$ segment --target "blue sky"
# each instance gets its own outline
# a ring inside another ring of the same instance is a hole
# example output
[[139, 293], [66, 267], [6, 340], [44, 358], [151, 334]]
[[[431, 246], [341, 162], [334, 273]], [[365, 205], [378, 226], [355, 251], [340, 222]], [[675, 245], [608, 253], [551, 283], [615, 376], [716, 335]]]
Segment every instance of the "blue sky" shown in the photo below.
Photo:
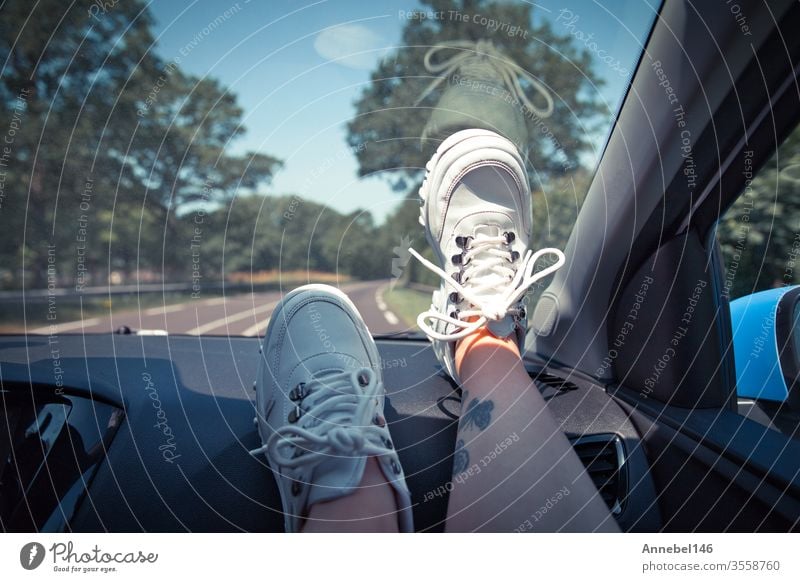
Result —
[[[356, 159], [345, 143], [346, 124], [354, 112], [353, 103], [369, 81], [369, 73], [382, 56], [399, 43], [405, 22], [402, 14], [421, 9], [417, 3], [388, 0], [353, 1], [339, 0], [196, 0], [192, 2], [153, 0], [150, 7], [156, 22], [157, 52], [167, 60], [179, 57], [181, 66], [192, 74], [220, 79], [237, 97], [244, 110], [245, 136], [234, 143], [233, 152], [256, 151], [282, 158], [286, 165], [276, 176], [268, 192], [279, 194], [299, 194], [347, 212], [360, 208], [369, 210], [380, 222], [401, 198], [379, 177], [358, 180]], [[653, 8], [641, 0], [577, 1], [571, 3], [542, 1], [534, 6], [534, 19], [549, 19], [555, 31], [572, 35], [574, 43], [585, 46], [594, 42], [593, 52], [621, 64], [615, 68], [598, 62], [596, 72], [607, 81], [600, 94], [614, 110], [628, 82], [619, 69], [633, 69], [653, 16]]]

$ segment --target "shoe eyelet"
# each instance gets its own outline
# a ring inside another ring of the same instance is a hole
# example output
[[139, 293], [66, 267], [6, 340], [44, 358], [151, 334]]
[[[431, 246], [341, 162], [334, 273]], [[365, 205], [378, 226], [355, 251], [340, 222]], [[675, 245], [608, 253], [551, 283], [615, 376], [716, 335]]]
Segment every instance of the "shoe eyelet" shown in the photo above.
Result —
[[357, 377], [358, 384], [362, 387], [366, 387], [369, 383], [369, 379], [365, 372], [360, 372]]
[[456, 265], [461, 265], [463, 262], [463, 258], [462, 254], [456, 254], [451, 257], [452, 264]]
[[392, 469], [395, 474], [399, 474], [401, 473], [401, 469], [399, 465], [395, 459], [392, 459], [390, 463]]
[[451, 292], [449, 295], [449, 300], [454, 303], [456, 303], [460, 302], [460, 297], [458, 293], [459, 292]]
[[289, 396], [290, 400], [294, 401], [298, 401], [303, 399], [307, 395], [305, 392], [305, 382], [300, 382], [297, 386], [290, 391]]
[[469, 243], [473, 240], [473, 236], [457, 236], [455, 239], [455, 244], [460, 248], [464, 249], [468, 249]]
[[461, 272], [459, 271], [452, 273], [452, 277], [456, 282], [461, 283]]
[[374, 417], [373, 418], [373, 424], [374, 424], [382, 428], [386, 426], [386, 422], [384, 417], [381, 415], [376, 413]]
[[292, 482], [291, 491], [292, 495], [296, 496], [300, 494], [302, 490], [302, 484], [298, 481], [294, 481]]
[[521, 319], [525, 319], [526, 317], [526, 310], [525, 308], [521, 308], [519, 312], [519, 318]]
[[454, 319], [457, 319], [460, 313], [460, 310], [457, 309], [451, 312], [450, 312], [449, 316]]
[[385, 438], [383, 439], [385, 447], [388, 449], [394, 449], [393, 444], [391, 440], [387, 438]]
[[302, 408], [298, 405], [288, 414], [288, 423], [295, 423], [299, 420], [302, 415]]
[[512, 251], [511, 256], [511, 262], [513, 262], [519, 259], [520, 255], [518, 251]]
[[515, 236], [514, 232], [509, 231], [504, 233], [505, 239], [506, 237], [506, 242], [507, 244], [511, 244], [515, 240]]

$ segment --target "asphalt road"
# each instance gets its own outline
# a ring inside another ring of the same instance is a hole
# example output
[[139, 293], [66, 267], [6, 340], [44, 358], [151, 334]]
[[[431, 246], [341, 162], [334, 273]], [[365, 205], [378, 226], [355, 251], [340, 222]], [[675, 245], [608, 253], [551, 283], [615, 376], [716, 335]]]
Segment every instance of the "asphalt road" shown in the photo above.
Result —
[[[48, 325], [35, 329], [33, 333], [110, 333], [122, 326], [150, 332], [164, 330], [171, 334], [251, 336], [263, 335], [271, 314], [282, 295], [280, 291], [262, 293], [246, 294], [166, 305], [139, 310], [127, 310], [112, 314], [108, 317], [95, 317], [83, 320], [58, 323], [53, 331]], [[356, 305], [373, 334], [385, 334], [405, 331], [409, 328], [387, 307], [382, 298], [383, 293], [387, 287], [389, 281], [372, 281], [345, 284], [340, 287]]]

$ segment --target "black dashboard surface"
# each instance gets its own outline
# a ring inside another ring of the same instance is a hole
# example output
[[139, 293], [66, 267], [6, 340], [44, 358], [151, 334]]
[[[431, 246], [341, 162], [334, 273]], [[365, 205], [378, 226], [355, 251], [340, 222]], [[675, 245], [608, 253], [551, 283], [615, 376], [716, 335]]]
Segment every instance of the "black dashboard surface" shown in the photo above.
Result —
[[[169, 336], [62, 335], [54, 342], [43, 336], [0, 336], [0, 376], [5, 391], [23, 389], [37, 399], [63, 394], [90, 397], [90, 401], [123, 409], [124, 417], [106, 451], [106, 459], [84, 483], [85, 494], [64, 527], [76, 531], [282, 531], [283, 523], [277, 489], [264, 459], [251, 457], [247, 451], [261, 445], [254, 423], [254, 382], [258, 361], [258, 339], [251, 338]], [[413, 495], [415, 526], [418, 531], [442, 531], [447, 497], [425, 495], [449, 482], [461, 394], [442, 373], [427, 342], [411, 340], [379, 340], [387, 396], [386, 415]], [[569, 383], [536, 382], [568, 437], [615, 432], [625, 444], [628, 488], [625, 510], [617, 517], [623, 529], [652, 531], [658, 528], [658, 507], [637, 433], [624, 411], [598, 386], [578, 377], [568, 377]], [[550, 379], [564, 372], [547, 370]], [[543, 371], [532, 364], [533, 375]]]

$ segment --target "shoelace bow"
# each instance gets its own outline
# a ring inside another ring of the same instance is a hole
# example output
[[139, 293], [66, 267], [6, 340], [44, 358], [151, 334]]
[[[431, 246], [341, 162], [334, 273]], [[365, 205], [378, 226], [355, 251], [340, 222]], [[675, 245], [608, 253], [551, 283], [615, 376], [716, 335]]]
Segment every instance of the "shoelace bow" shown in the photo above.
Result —
[[[527, 250], [518, 269], [513, 269], [511, 261], [511, 251], [503, 246], [506, 241], [505, 236], [490, 236], [478, 234], [472, 241], [462, 259], [464, 263], [463, 283], [456, 281], [442, 269], [426, 259], [413, 249], [408, 249], [423, 265], [436, 274], [474, 308], [460, 311], [458, 319], [442, 313], [433, 307], [418, 316], [417, 323], [426, 335], [434, 340], [449, 341], [461, 339], [476, 331], [491, 321], [496, 321], [505, 317], [533, 283], [551, 274], [564, 265], [565, 257], [562, 251], [554, 248], [547, 248], [534, 252]], [[557, 256], [557, 262], [535, 273], [536, 262], [547, 253]], [[435, 320], [456, 326], [453, 333], [438, 333], [427, 320]], [[488, 300], [483, 294], [487, 291], [493, 292]], [[475, 321], [465, 321], [477, 316]], [[472, 284], [466, 285], [469, 280]]]
[[[271, 460], [284, 467], [291, 468], [318, 463], [332, 456], [379, 456], [392, 451], [385, 445], [383, 428], [372, 423], [371, 414], [381, 387], [376, 375], [371, 369], [365, 368], [360, 370], [333, 373], [322, 378], [314, 378], [305, 385], [309, 394], [315, 393], [314, 403], [306, 409], [297, 424], [284, 426], [276, 430], [264, 446], [250, 452], [255, 455], [266, 452]], [[337, 426], [330, 426], [327, 419], [331, 414], [342, 413], [347, 422], [338, 421]], [[358, 378], [365, 373], [368, 380], [365, 387], [360, 384]], [[314, 420], [316, 426], [308, 426], [308, 420], [301, 426], [304, 418]]]
[[[490, 40], [481, 39], [477, 41], [462, 40], [445, 42], [437, 44], [428, 50], [424, 58], [424, 66], [430, 72], [439, 75], [422, 94], [415, 104], [419, 104], [447, 78], [471, 60], [476, 58], [487, 57], [503, 80], [511, 94], [516, 96], [523, 105], [532, 113], [540, 118], [549, 117], [553, 111], [553, 100], [548, 89], [527, 71], [497, 49]], [[534, 105], [527, 95], [519, 80], [524, 79], [542, 96], [546, 103], [546, 107], [541, 109]], [[433, 57], [444, 51], [457, 51], [454, 55], [439, 62], [433, 63]]]

